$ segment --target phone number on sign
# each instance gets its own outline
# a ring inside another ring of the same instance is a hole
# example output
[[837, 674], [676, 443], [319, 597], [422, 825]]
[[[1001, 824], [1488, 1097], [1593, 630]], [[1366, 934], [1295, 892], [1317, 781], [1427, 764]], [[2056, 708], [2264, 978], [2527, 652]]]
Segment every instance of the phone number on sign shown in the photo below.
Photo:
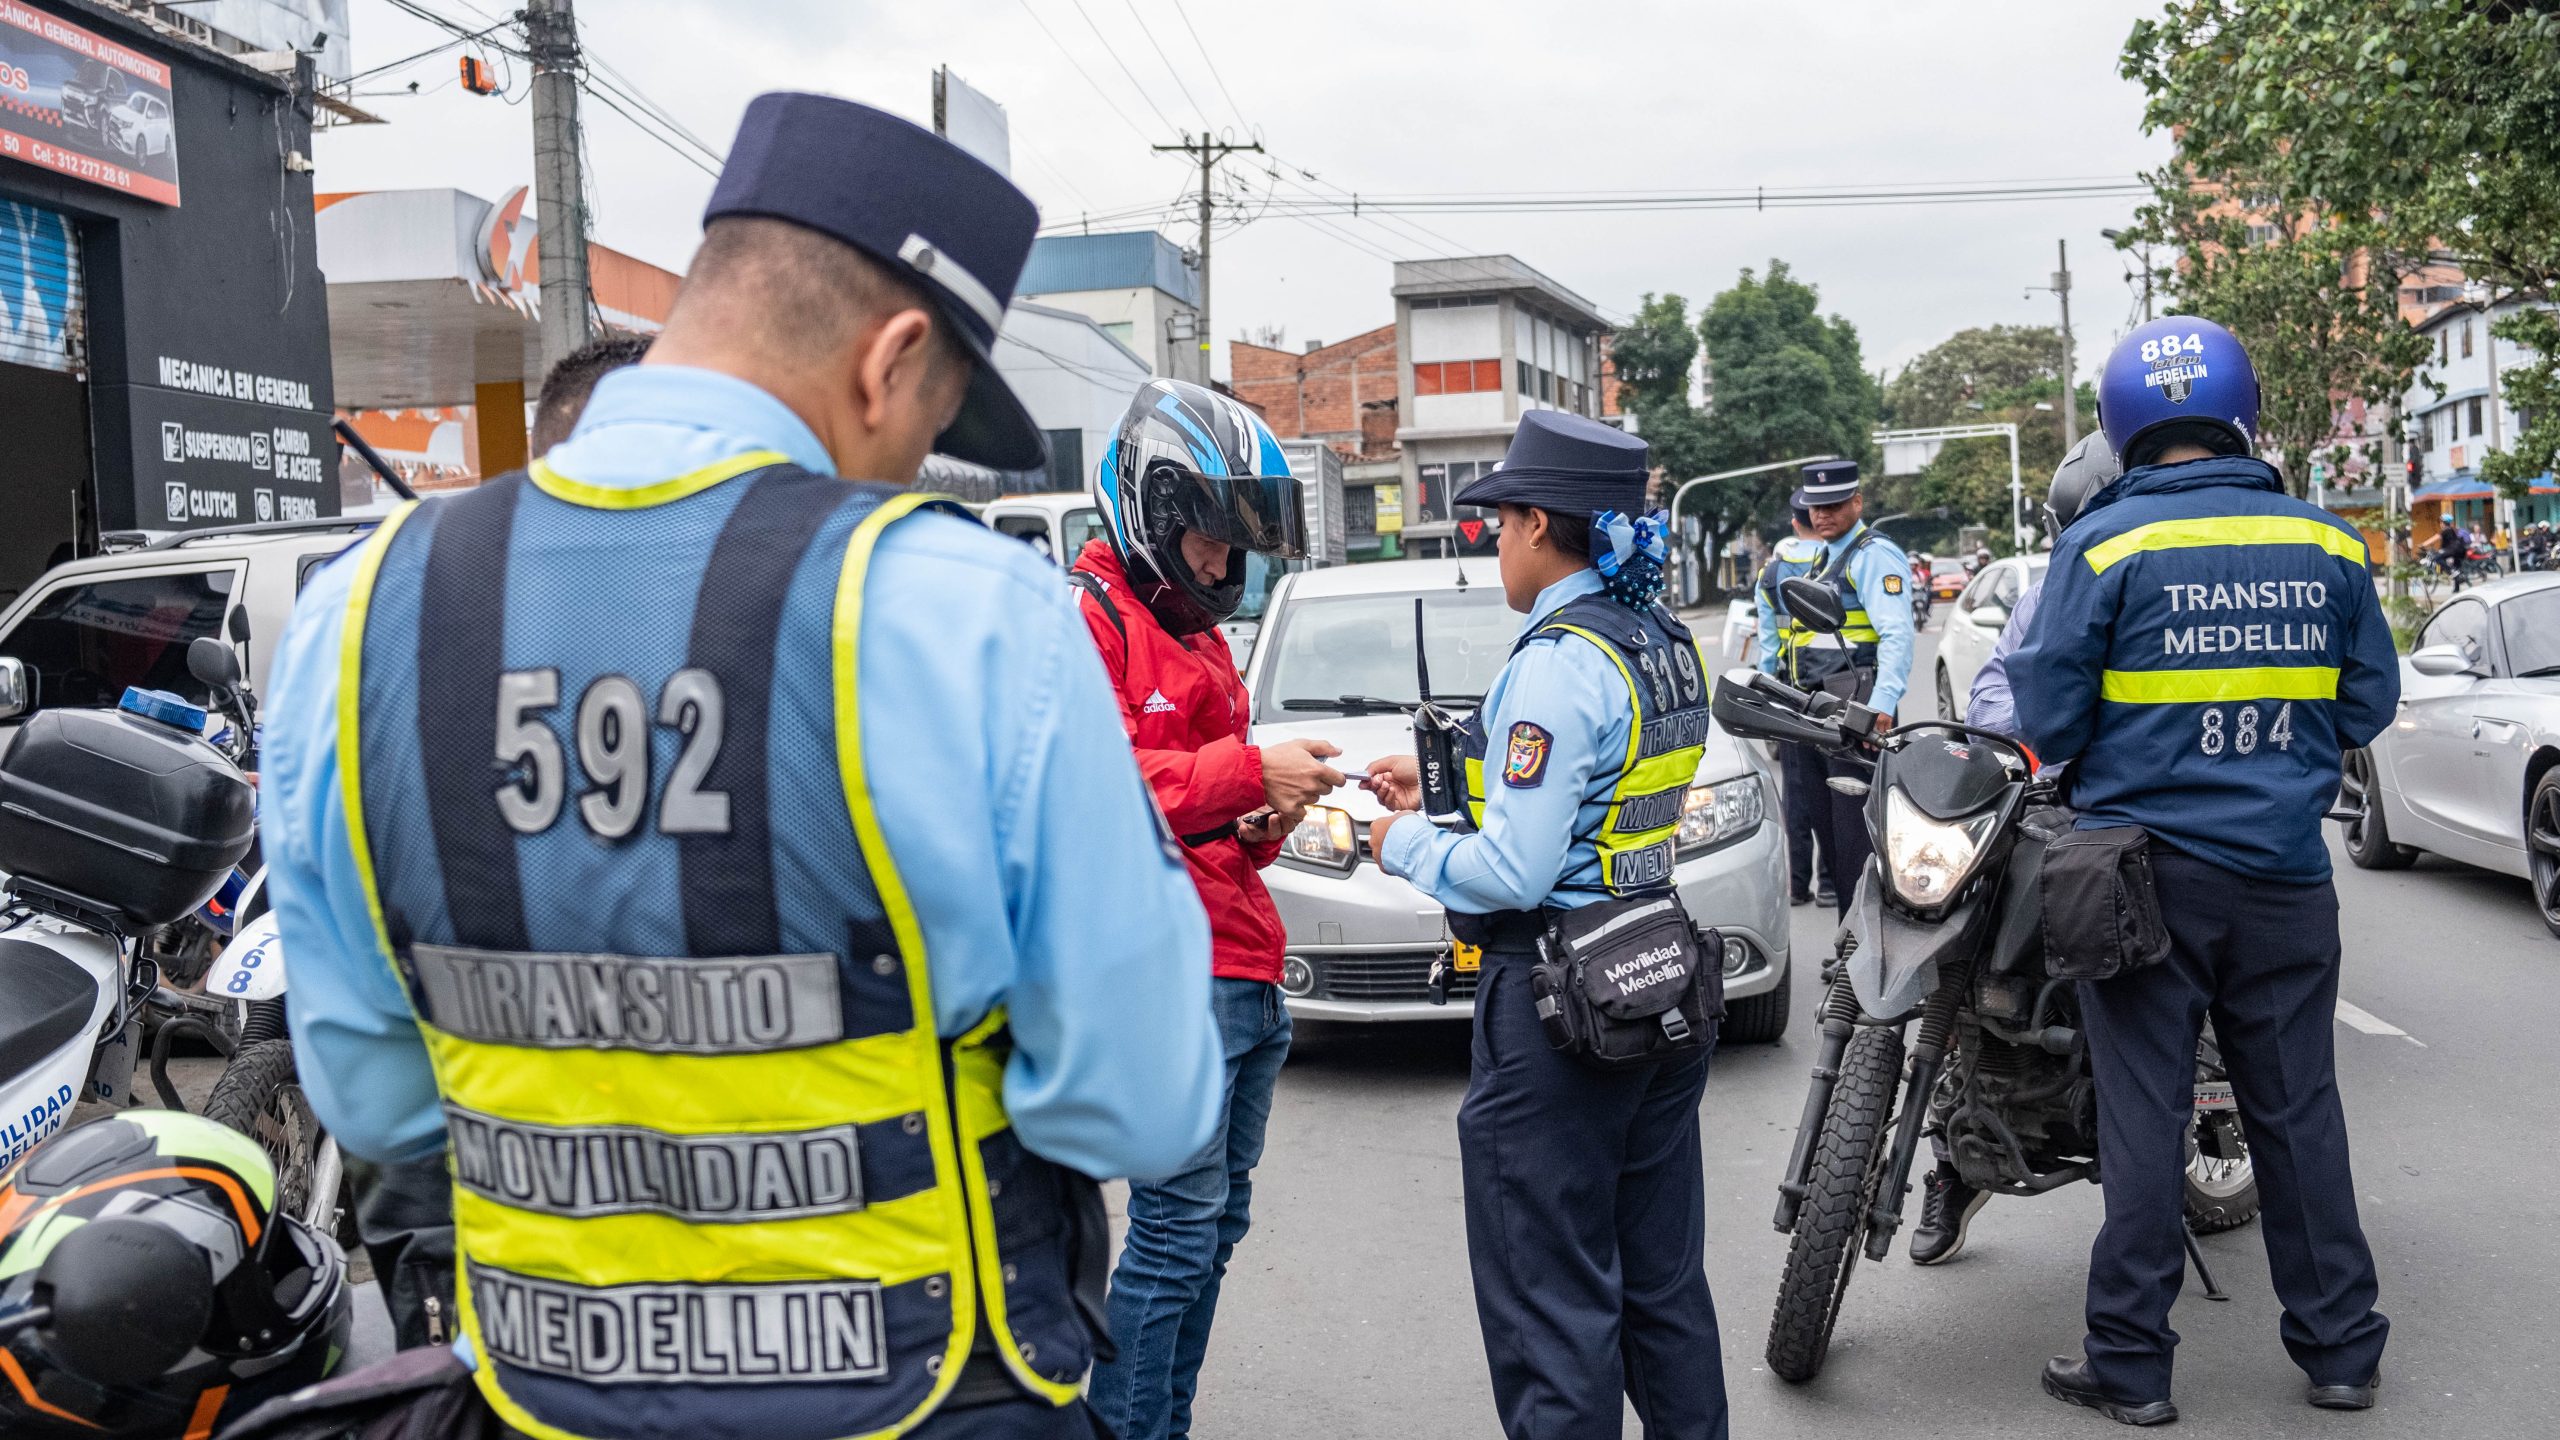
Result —
[[0, 134], [0, 154], [22, 156], [33, 163], [84, 179], [118, 188], [130, 188], [134, 177], [130, 171], [91, 157], [13, 135]]

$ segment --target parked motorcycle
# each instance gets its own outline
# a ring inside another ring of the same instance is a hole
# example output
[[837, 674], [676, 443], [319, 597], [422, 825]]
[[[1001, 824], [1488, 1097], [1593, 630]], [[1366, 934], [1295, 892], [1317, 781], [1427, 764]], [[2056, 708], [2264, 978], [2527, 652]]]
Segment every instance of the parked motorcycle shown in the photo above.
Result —
[[[239, 763], [255, 757], [255, 706], [230, 643], [204, 636], [190, 646], [189, 669], [213, 692], [223, 724], [208, 724], [207, 711], [166, 692], [128, 691], [117, 710], [37, 710], [0, 756], [0, 1018], [0, 1168], [64, 1126], [83, 1099], [118, 1108], [133, 1104], [137, 1058], [149, 1040], [149, 1074], [164, 1106], [186, 1108], [167, 1071], [176, 1043], [192, 1038], [229, 1057], [205, 1113], [257, 1139], [273, 1159], [284, 1188], [277, 1207], [330, 1234], [342, 1213], [343, 1165], [293, 1080], [291, 1048], [284, 1031], [282, 949], [264, 912], [263, 873], [236, 869], [255, 847], [255, 794]], [[34, 676], [19, 660], [0, 656], [0, 719], [35, 709]], [[179, 968], [201, 956], [195, 976]]]
[[[2097, 1102], [2072, 982], [2046, 975], [2037, 882], [2044, 844], [2071, 828], [2054, 786], [2023, 747], [1998, 733], [1943, 720], [1882, 728], [1885, 716], [1833, 693], [1799, 691], [1766, 674], [1736, 671], [1718, 680], [1711, 708], [1728, 732], [1869, 756], [1873, 778], [1862, 785], [1874, 851], [1825, 979], [1818, 1058], [1781, 1188], [1775, 1227], [1792, 1237], [1766, 1350], [1773, 1372], [1798, 1383], [1819, 1374], [1858, 1255], [1882, 1261], [1898, 1229], [1924, 1122], [1934, 1120], [1965, 1183], [1992, 1194], [2035, 1195], [2096, 1176]], [[2230, 1086], [2209, 1035], [2201, 1047], [2188, 1176], [2189, 1230], [2208, 1232], [2243, 1225], [2257, 1213], [2256, 1184]], [[1780, 585], [1790, 612], [1818, 631], [1838, 629], [1841, 604], [1828, 587], [1792, 579]]]

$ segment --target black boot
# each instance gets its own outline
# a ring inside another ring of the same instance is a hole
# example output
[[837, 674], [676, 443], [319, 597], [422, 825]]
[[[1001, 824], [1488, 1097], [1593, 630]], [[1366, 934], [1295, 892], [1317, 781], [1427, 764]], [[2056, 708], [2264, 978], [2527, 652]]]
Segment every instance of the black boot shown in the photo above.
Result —
[[1989, 1192], [1978, 1190], [1964, 1183], [1952, 1163], [1943, 1161], [1923, 1181], [1924, 1200], [1922, 1218], [1912, 1233], [1909, 1254], [1914, 1264], [1935, 1265], [1953, 1258], [1962, 1248], [1970, 1220], [1990, 1198]]
[[2113, 1397], [2100, 1390], [2085, 1358], [2055, 1357], [2044, 1368], [2041, 1385], [2047, 1394], [2068, 1404], [2094, 1409], [2125, 1425], [2149, 1426], [2173, 1423], [2179, 1418], [2175, 1405], [2165, 1397], [2147, 1402]]

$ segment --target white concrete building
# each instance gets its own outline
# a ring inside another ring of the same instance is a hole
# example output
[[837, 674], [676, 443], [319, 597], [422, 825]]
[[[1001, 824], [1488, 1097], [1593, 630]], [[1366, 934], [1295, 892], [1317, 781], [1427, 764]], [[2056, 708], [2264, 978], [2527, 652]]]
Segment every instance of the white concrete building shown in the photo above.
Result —
[[1404, 536], [1408, 542], [1444, 541], [1455, 535], [1472, 549], [1487, 542], [1489, 530], [1469, 534], [1456, 523], [1490, 518], [1453, 509], [1452, 500], [1502, 457], [1524, 411], [1557, 408], [1596, 417], [1601, 409], [1599, 342], [1612, 327], [1592, 303], [1514, 257], [1506, 255], [1398, 262], [1393, 283], [1399, 351], [1399, 426], [1396, 434], [1402, 450]]
[[1089, 317], [1121, 344], [1145, 359], [1156, 376], [1206, 383], [1206, 352], [1199, 347], [1199, 275], [1184, 249], [1156, 232], [1115, 232], [1106, 234], [1054, 236], [1037, 239], [1017, 287], [1017, 298]]

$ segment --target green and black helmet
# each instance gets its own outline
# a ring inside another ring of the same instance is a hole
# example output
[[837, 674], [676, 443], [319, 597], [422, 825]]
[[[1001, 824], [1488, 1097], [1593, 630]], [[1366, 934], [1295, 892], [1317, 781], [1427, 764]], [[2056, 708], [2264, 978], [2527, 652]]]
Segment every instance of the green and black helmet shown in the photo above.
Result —
[[215, 1122], [180, 1112], [135, 1110], [68, 1129], [38, 1146], [0, 1179], [0, 1435], [203, 1438], [269, 1399], [323, 1378], [343, 1354], [351, 1325], [345, 1259], [334, 1241], [274, 1208], [277, 1176], [256, 1142]]

